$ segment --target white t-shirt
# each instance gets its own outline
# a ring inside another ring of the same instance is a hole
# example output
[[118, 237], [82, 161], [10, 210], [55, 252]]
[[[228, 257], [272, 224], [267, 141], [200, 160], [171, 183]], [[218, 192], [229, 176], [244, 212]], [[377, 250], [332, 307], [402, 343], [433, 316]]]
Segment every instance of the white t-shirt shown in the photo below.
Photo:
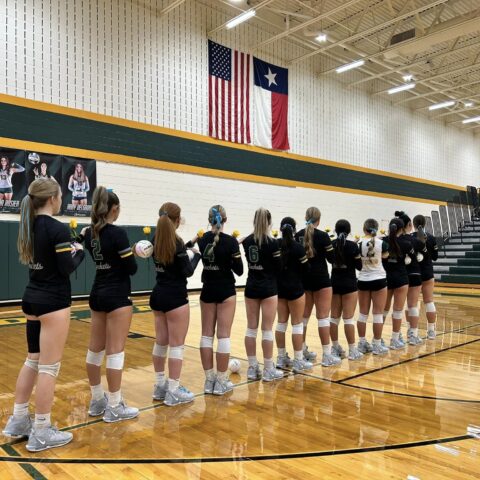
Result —
[[370, 254], [368, 254], [370, 238], [366, 238], [361, 240], [358, 244], [362, 260], [362, 269], [359, 273], [358, 278], [359, 281], [373, 281], [387, 278], [382, 262], [382, 253], [388, 250], [388, 246], [385, 242], [378, 238], [375, 238], [375, 243], [374, 248]]

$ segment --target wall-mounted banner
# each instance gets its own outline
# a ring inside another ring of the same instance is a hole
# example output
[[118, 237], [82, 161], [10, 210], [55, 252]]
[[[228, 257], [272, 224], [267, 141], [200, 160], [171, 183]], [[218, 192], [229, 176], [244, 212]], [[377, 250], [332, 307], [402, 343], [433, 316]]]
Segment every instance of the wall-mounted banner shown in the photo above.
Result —
[[7, 213], [18, 213], [20, 208], [20, 203], [27, 192], [27, 188], [25, 172], [25, 151], [0, 148], [0, 212]]
[[61, 185], [62, 179], [62, 156], [48, 154], [37, 152], [27, 151], [26, 174], [28, 186], [35, 180], [42, 178], [51, 178]]
[[92, 206], [91, 201], [94, 189], [96, 188], [96, 162], [92, 160], [79, 159], [70, 157], [63, 157], [62, 175], [63, 211], [63, 215], [80, 216], [90, 216]]

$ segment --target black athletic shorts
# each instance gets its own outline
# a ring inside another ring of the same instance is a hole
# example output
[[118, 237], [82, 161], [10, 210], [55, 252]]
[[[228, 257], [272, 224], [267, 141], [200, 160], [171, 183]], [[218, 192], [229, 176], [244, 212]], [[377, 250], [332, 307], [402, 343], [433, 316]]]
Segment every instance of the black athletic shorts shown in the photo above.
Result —
[[38, 317], [57, 311], [65, 309], [70, 307], [70, 303], [61, 305], [59, 304], [43, 304], [33, 303], [27, 302], [22, 300], [22, 310], [26, 315]]
[[278, 291], [276, 287], [266, 288], [260, 288], [253, 286], [246, 285], [244, 295], [247, 298], [254, 299], [258, 299], [262, 300], [277, 295]]
[[387, 275], [387, 284], [388, 290], [394, 290], [409, 284], [409, 280], [408, 275], [404, 274], [406, 275]]
[[372, 280], [368, 281], [364, 281], [358, 280], [357, 284], [358, 286], [358, 290], [363, 291], [378, 291], [383, 289], [387, 287], [387, 282], [386, 277], [382, 279]]
[[328, 275], [320, 276], [313, 276], [309, 275], [304, 278], [303, 284], [305, 291], [317, 291], [326, 288], [328, 288], [332, 286], [330, 278]]
[[422, 282], [422, 279], [421, 274], [414, 274], [408, 276], [409, 280], [409, 287], [416, 287], [421, 286]]
[[422, 282], [425, 282], [430, 280], [435, 277], [434, 276], [433, 267], [432, 268], [423, 270], [421, 272], [421, 276]]
[[121, 296], [117, 297], [113, 296], [106, 296], [90, 295], [89, 302], [90, 309], [97, 312], [101, 312], [110, 313], [120, 308], [128, 306], [132, 306], [132, 301], [127, 297]]
[[352, 293], [358, 290], [356, 278], [355, 280], [348, 279], [345, 279], [341, 282], [332, 281], [332, 295], [344, 295]]
[[189, 303], [187, 290], [185, 289], [162, 287], [155, 286], [150, 297], [150, 308], [155, 311], [166, 313]]
[[289, 288], [284, 289], [280, 286], [279, 285], [278, 292], [278, 296], [280, 299], [284, 299], [288, 301], [292, 301], [296, 300], [304, 295], [304, 291], [302, 287], [293, 289]]
[[200, 300], [205, 303], [223, 303], [227, 299], [231, 297], [236, 295], [235, 284], [204, 284], [202, 288], [200, 296]]

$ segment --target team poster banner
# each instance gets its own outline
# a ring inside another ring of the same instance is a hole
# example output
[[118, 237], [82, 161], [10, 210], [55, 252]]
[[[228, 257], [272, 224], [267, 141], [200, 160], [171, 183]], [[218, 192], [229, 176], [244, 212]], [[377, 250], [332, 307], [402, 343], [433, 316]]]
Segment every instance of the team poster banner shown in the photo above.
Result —
[[20, 207], [20, 202], [27, 193], [27, 187], [25, 171], [25, 151], [1, 148], [0, 146], [0, 212], [5, 213], [19, 213]]
[[63, 214], [64, 215], [90, 217], [92, 206], [92, 196], [96, 186], [96, 162], [93, 160], [88, 160], [69, 157], [63, 157], [62, 172]]
[[26, 171], [27, 183], [29, 185], [35, 180], [42, 178], [47, 178], [54, 179], [60, 186], [62, 181], [62, 158], [61, 156], [49, 154], [27, 151]]

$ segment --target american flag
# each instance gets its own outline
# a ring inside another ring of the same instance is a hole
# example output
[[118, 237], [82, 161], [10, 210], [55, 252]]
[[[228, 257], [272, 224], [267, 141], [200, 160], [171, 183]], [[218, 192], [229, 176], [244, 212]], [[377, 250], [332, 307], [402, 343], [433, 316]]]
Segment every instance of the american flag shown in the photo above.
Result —
[[209, 136], [219, 139], [239, 143], [251, 143], [250, 126], [250, 66], [251, 56], [223, 46], [209, 40], [208, 48], [209, 52]]

